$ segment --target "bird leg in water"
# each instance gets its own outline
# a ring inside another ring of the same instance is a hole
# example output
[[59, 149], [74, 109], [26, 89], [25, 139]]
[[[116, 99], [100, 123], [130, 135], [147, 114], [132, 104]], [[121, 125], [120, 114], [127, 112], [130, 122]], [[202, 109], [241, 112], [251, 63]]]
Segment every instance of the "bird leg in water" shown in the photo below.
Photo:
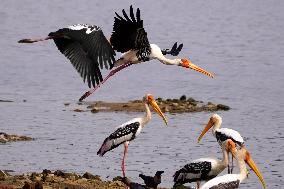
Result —
[[125, 158], [127, 154], [128, 148], [128, 142], [125, 142], [124, 145], [124, 153], [121, 166], [122, 171], [123, 175], [123, 177], [126, 177], [125, 172]]
[[82, 101], [89, 96], [94, 92], [103, 84], [112, 76], [116, 73], [129, 66], [133, 64], [129, 62], [124, 64], [123, 64], [120, 66], [112, 70], [111, 71], [101, 83], [100, 83], [94, 88], [86, 92], [79, 100], [80, 102]]

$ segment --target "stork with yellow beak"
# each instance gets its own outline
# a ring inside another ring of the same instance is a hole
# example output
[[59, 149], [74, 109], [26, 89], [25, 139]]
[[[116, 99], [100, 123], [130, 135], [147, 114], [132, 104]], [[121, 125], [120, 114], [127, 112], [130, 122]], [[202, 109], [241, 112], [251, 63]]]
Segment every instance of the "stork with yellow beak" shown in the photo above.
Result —
[[101, 147], [97, 153], [98, 155], [103, 156], [106, 152], [111, 150], [117, 147], [122, 144], [124, 144], [124, 153], [121, 166], [123, 177], [125, 177], [125, 158], [127, 153], [129, 142], [136, 138], [140, 133], [142, 129], [151, 119], [151, 113], [149, 105], [151, 105], [154, 111], [155, 111], [161, 116], [167, 126], [168, 123], [166, 118], [157, 104], [152, 94], [147, 94], [143, 99], [143, 100], [145, 104], [145, 109], [146, 113], [145, 116], [137, 118], [132, 119], [129, 121], [117, 127], [117, 129], [105, 139]]
[[235, 143], [230, 139], [228, 139], [228, 149], [232, 154], [237, 161], [238, 163], [240, 173], [238, 174], [227, 174], [222, 176], [216, 177], [207, 182], [203, 185], [202, 185], [200, 189], [226, 189], [239, 188], [240, 184], [243, 180], [247, 178], [248, 174], [248, 172], [246, 168], [246, 164], [253, 170], [258, 177], [262, 184], [265, 189], [266, 185], [263, 178], [261, 173], [255, 163], [251, 157], [250, 153], [244, 148], [237, 150]]
[[[212, 128], [212, 133], [214, 137], [216, 137], [217, 140], [220, 146], [222, 146], [222, 143], [228, 139], [230, 139], [234, 142], [241, 148], [244, 146], [244, 141], [242, 137], [239, 132], [232, 129], [226, 128], [220, 128], [222, 123], [222, 117], [217, 114], [213, 114], [210, 118], [207, 124], [200, 135], [198, 139], [198, 143], [199, 142], [209, 129]], [[228, 173], [232, 172], [232, 170], [228, 169]], [[232, 158], [232, 169], [233, 167], [233, 156]], [[229, 169], [229, 166], [228, 167]]]

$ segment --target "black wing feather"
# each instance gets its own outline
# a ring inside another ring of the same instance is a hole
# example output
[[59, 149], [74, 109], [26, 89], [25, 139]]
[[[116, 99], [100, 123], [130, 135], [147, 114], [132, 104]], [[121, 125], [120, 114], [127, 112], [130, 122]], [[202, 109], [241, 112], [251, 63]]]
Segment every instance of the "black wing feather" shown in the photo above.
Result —
[[83, 25], [77, 25], [82, 28], [77, 29], [71, 28], [73, 27], [60, 29], [58, 31], [49, 33], [49, 36], [53, 37], [54, 41], [60, 52], [66, 56], [70, 61], [74, 67], [79, 73], [83, 79], [84, 83], [86, 79], [89, 87], [98, 85], [103, 79], [100, 69], [107, 69], [112, 68], [115, 61], [115, 53], [111, 46], [105, 37], [102, 31], [99, 27], [95, 26]]
[[[198, 181], [210, 178], [208, 175], [212, 167], [211, 166], [211, 162], [203, 161], [205, 162], [194, 162], [187, 164], [181, 169], [175, 172], [174, 176], [174, 180], [175, 184], [174, 185], [175, 187], [182, 184], [187, 183]], [[186, 175], [189, 174], [201, 174], [199, 178], [195, 177], [191, 178], [188, 178]], [[213, 177], [217, 176], [215, 175], [216, 176], [211, 176]]]
[[136, 20], [135, 18], [132, 5], [131, 7], [130, 5], [130, 19], [129, 17], [126, 13], [124, 9], [122, 11], [123, 17], [116, 13], [115, 12], [116, 16], [114, 19], [113, 33], [112, 33], [110, 41], [112, 45], [114, 50], [118, 50], [117, 51], [122, 53], [126, 52], [130, 50], [134, 50], [145, 49], [145, 48], [150, 49], [150, 45], [147, 36], [147, 34], [143, 27], [143, 20], [140, 19], [140, 12], [139, 8], [137, 9], [136, 14]]

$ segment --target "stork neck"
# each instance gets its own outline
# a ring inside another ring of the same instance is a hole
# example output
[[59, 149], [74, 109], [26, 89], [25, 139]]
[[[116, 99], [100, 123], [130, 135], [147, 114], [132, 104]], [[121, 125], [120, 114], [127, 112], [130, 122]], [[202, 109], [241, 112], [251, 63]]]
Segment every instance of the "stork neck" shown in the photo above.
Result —
[[178, 65], [179, 67], [181, 60], [182, 59], [169, 59], [164, 56], [160, 56], [162, 57], [158, 57], [158, 60], [162, 63], [168, 65]]
[[225, 148], [224, 146], [222, 149], [223, 155], [222, 164], [225, 168], [228, 164], [229, 162], [228, 152]]
[[142, 120], [143, 124], [141, 125], [145, 126], [151, 119], [151, 112], [148, 104], [146, 102], [145, 105], [145, 111], [146, 113]]
[[237, 157], [237, 160], [239, 168], [240, 174], [239, 172], [240, 177], [240, 181], [242, 181], [247, 178], [247, 171], [245, 161], [244, 162], [243, 158], [239, 157]]

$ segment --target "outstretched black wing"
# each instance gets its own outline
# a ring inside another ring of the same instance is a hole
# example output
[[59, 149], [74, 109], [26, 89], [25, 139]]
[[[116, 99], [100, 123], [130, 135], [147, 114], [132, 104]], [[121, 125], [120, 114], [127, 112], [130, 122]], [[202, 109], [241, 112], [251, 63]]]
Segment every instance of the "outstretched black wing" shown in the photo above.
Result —
[[124, 9], [122, 10], [123, 16], [123, 17], [116, 13], [115, 12], [116, 15], [113, 28], [113, 32], [110, 39], [111, 44], [113, 47], [113, 49], [118, 51], [119, 52], [123, 53], [128, 51], [129, 50], [141, 50], [150, 52], [150, 45], [147, 36], [147, 34], [143, 27], [143, 20], [141, 20], [140, 16], [140, 12], [139, 8], [137, 9], [136, 14], [136, 18], [135, 18], [132, 5], [131, 7], [130, 5], [130, 16], [127, 15]]
[[70, 60], [72, 64], [80, 74], [85, 83], [86, 79], [89, 87], [94, 86], [98, 84], [103, 80], [100, 69], [106, 68], [107, 69], [112, 68], [115, 61], [115, 53], [107, 39], [105, 37], [101, 29], [97, 26], [82, 25], [74, 25], [67, 28], [59, 29], [58, 31], [49, 33], [49, 37], [52, 37], [60, 52], [66, 56]]

